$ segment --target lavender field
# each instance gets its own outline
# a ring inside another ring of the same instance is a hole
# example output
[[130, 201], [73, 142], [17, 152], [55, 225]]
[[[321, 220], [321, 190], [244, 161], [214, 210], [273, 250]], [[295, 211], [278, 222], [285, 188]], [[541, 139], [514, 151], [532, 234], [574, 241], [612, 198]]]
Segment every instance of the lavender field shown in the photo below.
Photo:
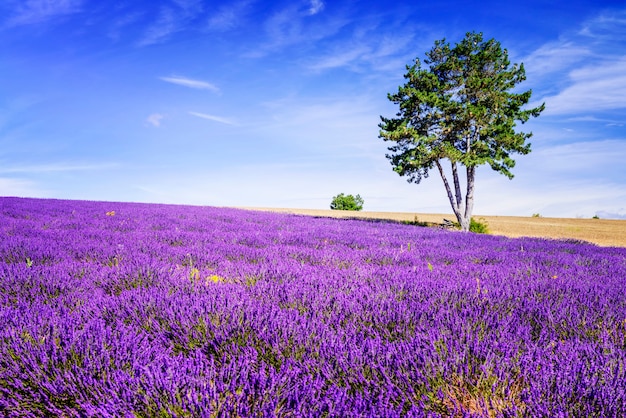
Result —
[[393, 223], [332, 219], [206, 207], [6, 198], [0, 198], [0, 415], [12, 417], [96, 417], [364, 416], [514, 416], [597, 417], [626, 416], [626, 248], [599, 247], [581, 242], [520, 239], [460, 233]]

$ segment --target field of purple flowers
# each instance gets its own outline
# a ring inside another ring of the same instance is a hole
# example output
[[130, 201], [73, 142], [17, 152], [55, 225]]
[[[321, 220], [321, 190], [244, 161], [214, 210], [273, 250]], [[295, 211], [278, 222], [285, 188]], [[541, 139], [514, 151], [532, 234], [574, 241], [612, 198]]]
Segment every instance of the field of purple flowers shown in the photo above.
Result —
[[263, 416], [504, 416], [626, 416], [626, 248], [601, 248], [585, 243], [466, 234], [394, 223], [320, 218], [206, 207], [8, 198], [0, 198], [0, 415], [12, 417], [155, 416], [198, 417]]

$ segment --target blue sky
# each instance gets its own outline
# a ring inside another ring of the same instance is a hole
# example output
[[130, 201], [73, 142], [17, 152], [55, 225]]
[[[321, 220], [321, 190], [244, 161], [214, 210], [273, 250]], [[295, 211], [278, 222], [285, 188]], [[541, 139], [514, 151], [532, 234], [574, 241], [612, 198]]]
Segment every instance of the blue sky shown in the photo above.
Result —
[[365, 199], [365, 210], [434, 213], [452, 213], [441, 180], [436, 172], [418, 186], [395, 174], [385, 156], [387, 144], [378, 138], [379, 115], [392, 116], [397, 110], [386, 98], [402, 84], [406, 65], [429, 50], [435, 40], [445, 38], [455, 44], [470, 30], [501, 42], [514, 62], [524, 62], [528, 79], [519, 88], [533, 90], [532, 104], [546, 103], [546, 112], [519, 129], [533, 132], [531, 154], [518, 157], [512, 181], [483, 166], [477, 173], [475, 214], [501, 215], [626, 218], [626, 7], [622, 1], [410, 1], [376, 2], [305, 0], [279, 1], [123, 0], [3, 0], [0, 4], [0, 195], [95, 200], [175, 203], [222, 206], [326, 208], [337, 193], [359, 194]]

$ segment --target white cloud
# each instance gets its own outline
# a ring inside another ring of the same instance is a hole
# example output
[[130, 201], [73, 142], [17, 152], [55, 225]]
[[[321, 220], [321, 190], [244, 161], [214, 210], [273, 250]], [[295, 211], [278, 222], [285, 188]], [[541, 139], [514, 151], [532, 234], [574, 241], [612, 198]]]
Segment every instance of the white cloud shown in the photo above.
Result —
[[626, 109], [626, 56], [612, 61], [600, 62], [572, 71], [569, 76], [571, 84], [556, 95], [545, 98], [546, 106], [545, 114], [561, 114], [584, 113], [593, 114], [603, 110]]
[[303, 33], [301, 18], [298, 13], [293, 7], [273, 14], [265, 23], [266, 31], [270, 38], [270, 46], [279, 47], [285, 45], [293, 44], [301, 42], [306, 37]]
[[616, 11], [606, 12], [592, 19], [588, 20], [578, 34], [597, 40], [626, 40], [626, 10], [622, 10], [620, 11]]
[[106, 170], [119, 167], [119, 164], [115, 163], [82, 164], [62, 163], [58, 163], [56, 164], [49, 164], [13, 167], [4, 167], [0, 168], [0, 173], [45, 173], [56, 172], [79, 171]]
[[319, 0], [310, 0], [310, 6], [308, 12], [310, 15], [314, 15], [320, 12], [324, 9], [324, 5], [323, 1]]
[[541, 185], [531, 180], [529, 176], [521, 175], [510, 181], [493, 173], [477, 179], [475, 208], [474, 212], [479, 215], [526, 216], [536, 213], [549, 217], [567, 217], [571, 218], [582, 217], [590, 218], [599, 211], [606, 211], [615, 212], [614, 208], [616, 203], [623, 202], [626, 197], [626, 187], [615, 182], [607, 183], [599, 183], [593, 179], [555, 179], [543, 178]]
[[172, 34], [181, 30], [179, 18], [173, 10], [169, 8], [162, 8], [157, 20], [146, 32], [138, 44], [140, 46], [147, 46], [161, 42], [167, 39]]
[[232, 29], [238, 26], [242, 17], [245, 13], [251, 3], [249, 0], [245, 0], [226, 6], [219, 9], [218, 12], [211, 17], [208, 22], [208, 27], [210, 30], [223, 31]]
[[338, 68], [349, 66], [358, 61], [365, 55], [370, 52], [370, 48], [364, 45], [361, 45], [356, 47], [348, 47], [343, 50], [337, 51], [334, 53], [321, 58], [314, 63], [309, 65], [309, 69], [316, 71], [320, 71], [329, 69]]
[[626, 176], [626, 167], [622, 163], [626, 158], [626, 142], [622, 138], [612, 140], [601, 140], [569, 143], [546, 147], [537, 150], [530, 154], [538, 165], [534, 168], [544, 173], [551, 173], [550, 177], [557, 175], [565, 177], [577, 172], [582, 172], [597, 178], [602, 178], [603, 174], [609, 179], [614, 176], [616, 170], [621, 170]]
[[604, 219], [619, 219], [626, 220], [626, 209], [624, 208], [618, 208], [620, 209], [612, 210], [601, 210], [596, 212], [596, 214], [599, 218]]
[[144, 35], [138, 43], [139, 46], [147, 46], [165, 41], [173, 34], [187, 29], [189, 23], [201, 13], [203, 9], [203, 4], [201, 0], [174, 0], [175, 7], [162, 7], [157, 19], [147, 30]]
[[329, 19], [322, 22], [318, 20], [311, 19], [311, 8], [304, 10], [295, 5], [292, 5], [273, 14], [264, 22], [264, 26], [267, 37], [266, 41], [246, 56], [256, 58], [264, 56], [271, 52], [290, 46], [304, 44], [310, 44], [327, 38], [335, 34], [350, 21], [344, 18], [340, 15], [336, 15]]
[[171, 83], [183, 86], [196, 89], [201, 89], [210, 90], [215, 92], [219, 92], [219, 88], [212, 84], [208, 82], [199, 80], [195, 80], [183, 77], [177, 76], [172, 76], [170, 77], [160, 77], [161, 80]]
[[405, 64], [411, 59], [414, 52], [414, 44], [415, 37], [412, 33], [406, 34], [397, 34], [392, 29], [384, 28], [377, 24], [372, 24], [368, 26], [359, 26], [349, 39], [337, 42], [324, 54], [312, 57], [306, 66], [311, 70], [316, 71], [339, 68], [345, 68], [356, 72], [381, 73], [398, 75], [405, 68]]
[[10, 18], [7, 23], [8, 26], [16, 26], [42, 23], [43, 22], [56, 17], [80, 12], [83, 0], [26, 0], [20, 2], [15, 15]]
[[190, 111], [188, 113], [194, 116], [201, 118], [218, 122], [225, 124], [231, 125], [235, 125], [235, 122], [227, 118], [225, 118], [218, 116], [202, 113]]
[[185, 14], [190, 15], [195, 15], [203, 11], [203, 0], [174, 0], [174, 2]]
[[5, 178], [0, 178], [0, 195], [3, 196], [28, 197], [47, 197], [47, 193], [39, 189], [33, 182], [21, 179]]
[[161, 121], [164, 117], [164, 115], [156, 113], [149, 115], [147, 119], [146, 120], [147, 122], [156, 127], [159, 127], [161, 123]]
[[626, 108], [626, 53], [623, 46], [626, 39], [626, 10], [603, 13], [585, 21], [578, 31], [563, 34], [558, 41], [549, 42], [539, 48], [523, 60], [534, 91], [544, 96], [538, 103], [546, 101], [545, 115], [584, 114], [596, 117], [602, 112]]
[[515, 178], [511, 181], [485, 167], [480, 168], [477, 177], [476, 207], [475, 212], [479, 214], [518, 215], [530, 215], [537, 212], [544, 216], [567, 217], [590, 217], [600, 210], [615, 212], [615, 206], [620, 207], [626, 204], [626, 187], [619, 182], [626, 177], [626, 167], [622, 163], [626, 158], [626, 141], [620, 139], [568, 143], [555, 145], [543, 144], [528, 155], [516, 158], [517, 163], [514, 169]]
[[606, 126], [624, 126], [625, 122], [622, 120], [606, 118], [601, 118], [593, 116], [585, 115], [587, 116], [579, 116], [568, 118], [567, 121], [578, 122], [593, 122], [602, 123]]
[[579, 63], [589, 57], [593, 54], [590, 48], [584, 45], [579, 45], [571, 41], [562, 41], [545, 44], [524, 59], [522, 61], [529, 76], [537, 77], [542, 77], [555, 72], [561, 71], [570, 67], [574, 64]]

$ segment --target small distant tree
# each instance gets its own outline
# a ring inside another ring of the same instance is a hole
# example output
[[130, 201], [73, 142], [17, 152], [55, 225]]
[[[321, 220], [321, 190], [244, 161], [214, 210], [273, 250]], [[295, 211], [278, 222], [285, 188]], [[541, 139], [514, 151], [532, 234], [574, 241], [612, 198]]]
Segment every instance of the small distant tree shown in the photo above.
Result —
[[356, 196], [350, 195], [345, 195], [341, 193], [335, 196], [334, 196], [330, 205], [330, 209], [335, 210], [344, 210], [361, 211], [363, 207], [364, 201], [358, 193]]
[[[388, 95], [389, 100], [400, 107], [395, 119], [382, 117], [380, 136], [383, 140], [392, 142], [387, 156], [398, 175], [408, 177], [408, 182], [419, 183], [435, 166], [441, 175], [450, 203], [462, 230], [469, 231], [473, 207], [476, 167], [486, 163], [495, 171], [512, 178], [511, 168], [516, 164], [510, 154], [529, 154], [531, 145], [525, 141], [533, 134], [515, 131], [517, 122], [525, 123], [529, 118], [538, 116], [544, 110], [544, 105], [529, 109], [522, 109], [530, 101], [531, 91], [510, 92], [526, 78], [523, 64], [510, 64], [507, 52], [495, 39], [484, 41], [481, 33], [468, 33], [461, 42], [452, 47], [445, 39], [434, 42], [434, 46], [426, 55], [424, 68], [418, 59], [413, 66], [407, 66], [406, 84], [400, 86], [397, 93]], [[461, 190], [459, 166], [465, 166], [466, 187], [465, 200]], [[452, 186], [449, 181], [443, 165], [446, 159], [451, 164]]]

